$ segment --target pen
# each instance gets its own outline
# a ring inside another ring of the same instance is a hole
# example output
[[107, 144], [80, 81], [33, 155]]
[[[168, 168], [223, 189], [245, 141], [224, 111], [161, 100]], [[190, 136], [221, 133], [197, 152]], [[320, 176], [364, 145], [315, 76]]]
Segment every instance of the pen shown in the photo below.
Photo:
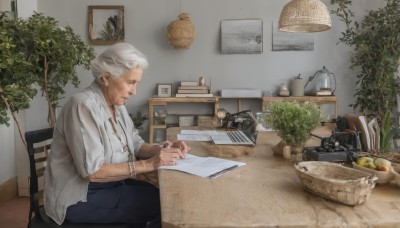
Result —
[[163, 146], [163, 148], [168, 148], [169, 146], [169, 144], [168, 143], [164, 143]]
[[208, 178], [212, 179], [213, 178], [217, 177], [235, 168], [239, 166], [238, 165], [234, 165], [234, 166], [229, 167], [215, 173], [208, 176]]

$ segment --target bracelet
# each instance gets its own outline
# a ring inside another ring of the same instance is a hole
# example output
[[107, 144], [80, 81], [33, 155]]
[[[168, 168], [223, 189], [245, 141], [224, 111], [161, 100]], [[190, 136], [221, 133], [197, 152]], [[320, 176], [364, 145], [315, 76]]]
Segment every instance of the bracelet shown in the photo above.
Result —
[[132, 161], [128, 162], [128, 163], [130, 174], [130, 178], [132, 179], [136, 177], [135, 163]]

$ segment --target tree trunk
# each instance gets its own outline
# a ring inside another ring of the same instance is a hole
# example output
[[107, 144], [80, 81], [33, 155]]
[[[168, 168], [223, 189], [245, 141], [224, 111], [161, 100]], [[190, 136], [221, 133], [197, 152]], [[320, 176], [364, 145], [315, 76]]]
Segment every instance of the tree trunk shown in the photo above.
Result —
[[[26, 149], [27, 149], [27, 144], [25, 140], [24, 133], [24, 131], [17, 116], [17, 114], [16, 112], [11, 110], [10, 106], [7, 100], [4, 96], [5, 95], [1, 94], [1, 98], [2, 100], [5, 104], [8, 110], [10, 110], [11, 113], [16, 124], [21, 138], [24, 144]], [[4, 91], [3, 90], [0, 86], [0, 92]]]

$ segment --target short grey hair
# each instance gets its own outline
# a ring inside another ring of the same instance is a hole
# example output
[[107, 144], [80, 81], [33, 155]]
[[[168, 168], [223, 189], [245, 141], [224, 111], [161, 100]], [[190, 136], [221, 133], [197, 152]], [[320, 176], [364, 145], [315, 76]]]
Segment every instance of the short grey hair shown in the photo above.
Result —
[[106, 73], [108, 73], [113, 77], [119, 77], [123, 75], [127, 70], [135, 68], [140, 68], [144, 69], [148, 67], [148, 61], [144, 54], [142, 53], [129, 43], [116, 43], [107, 49], [91, 61], [91, 70], [94, 77], [97, 83], [101, 82], [100, 78]]

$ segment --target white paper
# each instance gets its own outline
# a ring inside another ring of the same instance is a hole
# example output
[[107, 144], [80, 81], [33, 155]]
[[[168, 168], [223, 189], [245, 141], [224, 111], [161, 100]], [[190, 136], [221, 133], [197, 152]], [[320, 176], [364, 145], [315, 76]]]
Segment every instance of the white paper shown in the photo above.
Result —
[[214, 178], [223, 174], [232, 169], [245, 165], [245, 163], [224, 159], [217, 158], [213, 157], [201, 157], [189, 154], [188, 154], [186, 158], [178, 160], [176, 166], [162, 166], [158, 169], [166, 169], [179, 171], [207, 178]]
[[212, 141], [211, 135], [225, 135], [224, 131], [208, 130], [181, 130], [181, 133], [176, 135], [178, 140], [191, 141]]
[[226, 134], [224, 133], [225, 131], [208, 130], [181, 130], [181, 134], [188, 135], [215, 135]]
[[187, 135], [177, 134], [176, 137], [178, 140], [191, 141], [211, 141], [211, 137], [208, 135]]

